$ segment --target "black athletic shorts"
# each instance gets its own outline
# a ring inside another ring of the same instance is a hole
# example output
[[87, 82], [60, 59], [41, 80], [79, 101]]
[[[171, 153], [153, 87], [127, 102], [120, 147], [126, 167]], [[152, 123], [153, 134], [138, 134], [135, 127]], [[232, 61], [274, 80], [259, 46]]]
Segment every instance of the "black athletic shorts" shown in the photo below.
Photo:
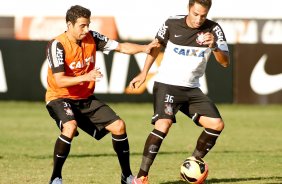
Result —
[[176, 120], [175, 115], [179, 110], [192, 119], [197, 125], [201, 126], [198, 121], [200, 116], [205, 116], [213, 118], [222, 118], [217, 108], [213, 102], [198, 88], [193, 88], [178, 86], [171, 85], [155, 82], [153, 87], [154, 105], [154, 114], [152, 118], [152, 125], [159, 119], [171, 119], [175, 124]]
[[46, 107], [51, 117], [55, 120], [58, 127], [62, 130], [62, 124], [72, 120], [76, 120], [78, 127], [91, 136], [98, 140], [105, 136], [108, 132], [105, 127], [120, 118], [109, 106], [99, 100], [95, 96], [91, 96], [87, 99], [78, 100], [64, 99], [57, 99], [49, 102]]

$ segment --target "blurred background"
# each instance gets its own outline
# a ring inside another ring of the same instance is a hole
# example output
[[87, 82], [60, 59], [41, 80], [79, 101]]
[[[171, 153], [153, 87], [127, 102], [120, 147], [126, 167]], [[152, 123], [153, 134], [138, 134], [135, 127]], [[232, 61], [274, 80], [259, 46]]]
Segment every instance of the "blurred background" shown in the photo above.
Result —
[[[0, 10], [0, 100], [44, 101], [46, 83], [47, 65], [45, 51], [46, 45], [49, 40], [66, 30], [65, 15], [70, 6], [78, 4], [88, 8], [92, 11], [91, 28], [113, 39], [125, 42], [148, 43], [153, 39], [159, 28], [170, 15], [184, 15], [188, 13], [188, 0], [105, 0], [101, 1], [93, 0], [10, 0], [1, 3]], [[207, 71], [201, 82], [201, 89], [217, 103], [240, 104], [282, 104], [282, 60], [280, 54], [282, 50], [282, 13], [280, 9], [282, 1], [278, 0], [259, 1], [255, 0], [214, 0], [208, 18], [218, 22], [224, 30], [229, 46], [232, 65], [226, 69], [217, 64], [212, 56], [208, 66]], [[152, 67], [146, 83], [140, 90], [132, 91], [128, 89], [129, 81], [142, 69], [146, 55], [138, 54], [131, 56], [113, 52], [107, 55], [97, 52], [97, 66], [101, 68], [104, 78], [97, 84], [95, 93], [99, 97], [109, 102], [150, 102], [152, 98], [152, 85], [162, 56], [161, 54]]]

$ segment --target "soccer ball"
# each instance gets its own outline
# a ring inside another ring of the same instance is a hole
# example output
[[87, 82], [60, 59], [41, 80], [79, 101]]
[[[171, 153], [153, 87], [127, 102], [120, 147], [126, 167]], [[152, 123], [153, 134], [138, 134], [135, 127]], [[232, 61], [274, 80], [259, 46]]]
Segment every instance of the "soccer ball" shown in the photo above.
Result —
[[208, 165], [200, 158], [192, 157], [188, 157], [183, 163], [181, 166], [180, 171], [181, 178], [189, 183], [199, 184], [203, 184], [208, 175]]

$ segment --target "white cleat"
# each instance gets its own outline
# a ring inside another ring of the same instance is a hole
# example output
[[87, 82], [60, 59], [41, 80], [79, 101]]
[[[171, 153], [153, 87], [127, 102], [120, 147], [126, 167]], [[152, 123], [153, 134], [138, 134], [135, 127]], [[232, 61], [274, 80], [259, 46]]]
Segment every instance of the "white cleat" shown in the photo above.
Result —
[[62, 179], [62, 178], [57, 177], [52, 181], [50, 181], [50, 184], [63, 184]]

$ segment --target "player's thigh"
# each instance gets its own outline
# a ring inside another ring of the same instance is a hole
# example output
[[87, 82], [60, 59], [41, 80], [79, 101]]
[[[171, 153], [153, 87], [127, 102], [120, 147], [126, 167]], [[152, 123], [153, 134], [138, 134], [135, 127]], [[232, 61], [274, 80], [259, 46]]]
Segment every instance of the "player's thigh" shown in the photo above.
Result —
[[107, 130], [102, 128], [98, 129], [93, 122], [90, 121], [90, 119], [84, 116], [81, 116], [81, 118], [79, 118], [78, 125], [79, 128], [89, 135], [97, 140], [99, 140], [109, 133]]
[[[189, 97], [189, 101], [180, 108], [180, 112], [181, 111], [192, 119], [197, 125], [202, 126], [202, 124], [200, 123], [210, 118], [211, 118], [209, 122], [218, 122], [219, 119], [221, 119], [221, 116], [218, 109], [211, 99], [207, 96], [198, 88], [194, 88], [187, 92], [187, 96]], [[207, 118], [202, 118], [202, 121], [200, 122], [200, 117], [205, 117]]]
[[73, 107], [68, 99], [55, 99], [57, 100], [50, 101], [46, 106], [50, 116], [54, 119], [58, 127], [62, 130], [63, 128], [63, 124], [67, 122], [69, 122], [75, 120], [75, 116], [74, 112]]
[[154, 114], [152, 118], [152, 122], [153, 124], [157, 121], [161, 119], [167, 119], [172, 120], [173, 123], [177, 122], [176, 121], [175, 116], [179, 109], [181, 104], [181, 95], [179, 90], [177, 87], [169, 85], [156, 82], [155, 82], [153, 90], [154, 96]]
[[161, 83], [156, 82], [154, 83], [153, 92], [153, 98], [154, 96], [153, 102], [154, 114], [152, 118], [152, 123], [155, 124], [155, 122], [156, 122], [162, 119], [171, 119], [174, 123], [175, 121], [175, 115], [173, 109], [173, 97], [170, 92], [167, 86]]
[[86, 132], [91, 135], [96, 132], [109, 132], [105, 130], [106, 127], [118, 120], [120, 120], [120, 118], [115, 112], [115, 111], [106, 104], [98, 99], [94, 97], [89, 99], [91, 101], [88, 103], [82, 104], [86, 107], [79, 107], [83, 110], [81, 110], [81, 115], [77, 119], [80, 128]]

